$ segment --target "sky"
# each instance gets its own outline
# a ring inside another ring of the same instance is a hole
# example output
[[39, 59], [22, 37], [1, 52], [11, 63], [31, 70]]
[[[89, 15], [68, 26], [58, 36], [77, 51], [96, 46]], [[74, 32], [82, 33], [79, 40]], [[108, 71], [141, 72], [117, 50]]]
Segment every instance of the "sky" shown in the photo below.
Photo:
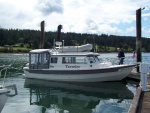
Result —
[[0, 0], [0, 26], [1, 28], [10, 29], [25, 29], [40, 30], [40, 25], [41, 21], [45, 20], [45, 31], [57, 31], [57, 27], [61, 24], [63, 27], [62, 32], [67, 32], [84, 33], [101, 35], [102, 34], [114, 35], [125, 36], [136, 36], [136, 11], [137, 9], [145, 7], [145, 9], [141, 11], [142, 33], [142, 37], [150, 38], [150, 0]]

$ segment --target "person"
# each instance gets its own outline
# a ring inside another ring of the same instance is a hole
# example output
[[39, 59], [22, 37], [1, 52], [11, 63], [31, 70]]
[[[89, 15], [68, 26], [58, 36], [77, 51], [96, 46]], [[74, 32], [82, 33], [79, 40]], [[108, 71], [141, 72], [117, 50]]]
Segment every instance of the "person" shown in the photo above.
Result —
[[119, 48], [117, 48], [118, 52], [118, 56], [117, 56], [119, 60], [119, 65], [122, 65], [124, 61], [125, 56], [124, 51], [123, 51]]

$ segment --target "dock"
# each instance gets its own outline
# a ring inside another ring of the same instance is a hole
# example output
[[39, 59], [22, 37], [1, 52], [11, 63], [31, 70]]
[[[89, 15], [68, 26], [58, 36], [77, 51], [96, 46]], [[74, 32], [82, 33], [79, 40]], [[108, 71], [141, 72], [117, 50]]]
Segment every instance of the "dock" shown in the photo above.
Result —
[[[140, 82], [139, 85], [139, 86], [136, 91], [136, 94], [135, 94], [133, 99], [129, 110], [128, 113], [150, 113], [150, 91], [142, 91], [141, 84]], [[140, 81], [140, 75], [141, 77], [140, 73], [134, 73], [134, 72], [128, 76], [128, 78], [138, 80]], [[147, 86], [149, 90], [150, 88], [150, 73], [148, 74], [147, 75]]]
[[8, 96], [7, 96], [4, 94], [0, 94], [0, 113], [1, 113], [2, 110], [7, 100]]

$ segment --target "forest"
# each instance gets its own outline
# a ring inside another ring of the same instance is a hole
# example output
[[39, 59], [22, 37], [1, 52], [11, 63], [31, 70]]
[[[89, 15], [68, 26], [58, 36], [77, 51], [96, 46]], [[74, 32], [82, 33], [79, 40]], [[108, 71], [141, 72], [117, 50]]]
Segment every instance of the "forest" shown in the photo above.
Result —
[[[64, 45], [67, 46], [80, 45], [88, 43], [93, 44], [94, 47], [92, 51], [103, 52], [116, 52], [116, 48], [118, 47], [123, 48], [124, 51], [129, 52], [134, 51], [136, 48], [136, 37], [130, 36], [120, 36], [103, 34], [99, 35], [95, 34], [91, 34], [83, 33], [84, 34], [79, 33], [75, 33], [71, 32], [64, 33], [62, 32], [60, 37], [62, 41], [63, 39], [64, 41]], [[37, 30], [30, 30], [22, 29], [24, 30], [16, 29], [6, 29], [0, 28], [0, 52], [27, 52], [32, 49], [38, 49], [40, 44], [40, 38], [41, 32]], [[54, 32], [49, 31], [44, 33], [45, 34], [44, 39], [44, 48], [52, 48], [53, 46], [54, 38], [57, 42], [56, 36], [57, 38], [57, 32], [58, 31]], [[141, 43], [142, 51], [145, 52], [150, 52], [150, 45], [149, 47], [150, 42], [150, 38], [141, 37]]]

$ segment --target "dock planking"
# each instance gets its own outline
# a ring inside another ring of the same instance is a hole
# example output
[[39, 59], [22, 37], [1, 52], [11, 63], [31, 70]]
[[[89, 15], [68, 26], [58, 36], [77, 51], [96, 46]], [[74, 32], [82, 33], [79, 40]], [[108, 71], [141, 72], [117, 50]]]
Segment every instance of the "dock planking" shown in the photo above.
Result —
[[[134, 97], [129, 110], [128, 113], [150, 113], [150, 91], [142, 91], [140, 87], [139, 88], [138, 86], [137, 91]], [[148, 74], [148, 86], [150, 89], [150, 74]], [[136, 75], [131, 75], [130, 74], [131, 78], [135, 76]]]

